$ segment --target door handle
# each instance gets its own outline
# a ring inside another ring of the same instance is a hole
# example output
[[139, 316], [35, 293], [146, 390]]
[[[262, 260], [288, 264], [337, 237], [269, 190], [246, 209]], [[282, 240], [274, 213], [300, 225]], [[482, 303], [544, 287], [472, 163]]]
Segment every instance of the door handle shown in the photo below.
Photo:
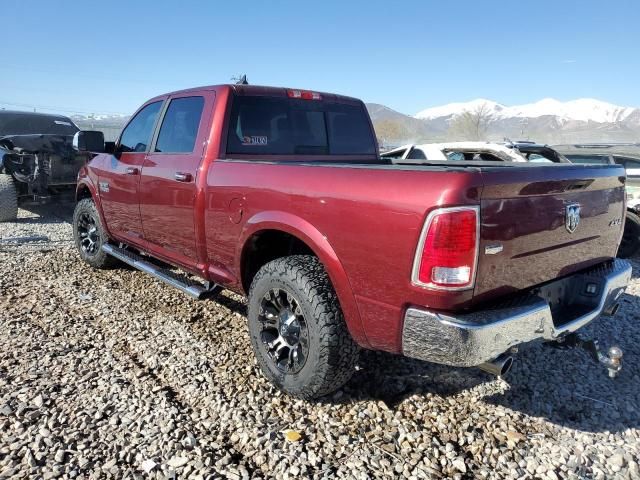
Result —
[[126, 172], [127, 175], [138, 175], [139, 173], [139, 169], [135, 167], [127, 167], [125, 172]]
[[192, 176], [190, 173], [176, 172], [174, 176], [175, 180], [181, 182], [189, 182], [192, 180]]

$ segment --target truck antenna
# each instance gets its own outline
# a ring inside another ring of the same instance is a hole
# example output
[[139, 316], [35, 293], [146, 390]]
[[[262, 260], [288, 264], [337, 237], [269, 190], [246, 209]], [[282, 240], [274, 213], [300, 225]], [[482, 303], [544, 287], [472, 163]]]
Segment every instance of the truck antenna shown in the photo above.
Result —
[[231, 79], [233, 80], [237, 80], [236, 83], [236, 84], [241, 85], [247, 85], [250, 83], [247, 81], [246, 74], [244, 74], [240, 77], [235, 77]]

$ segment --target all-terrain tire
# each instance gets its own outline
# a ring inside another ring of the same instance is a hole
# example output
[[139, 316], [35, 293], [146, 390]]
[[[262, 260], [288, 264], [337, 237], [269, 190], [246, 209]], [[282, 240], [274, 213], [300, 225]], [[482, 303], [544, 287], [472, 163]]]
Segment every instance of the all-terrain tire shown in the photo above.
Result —
[[11, 175], [0, 173], [0, 222], [6, 222], [14, 220], [17, 218], [18, 210], [18, 204], [17, 200], [18, 194], [16, 186], [13, 178]]
[[[307, 255], [296, 255], [276, 259], [263, 266], [254, 278], [249, 291], [248, 324], [251, 341], [257, 362], [265, 376], [280, 389], [293, 396], [305, 399], [314, 399], [330, 393], [340, 388], [350, 379], [355, 369], [359, 349], [348, 331], [338, 300], [327, 273], [321, 263], [316, 257]], [[299, 371], [294, 373], [281, 371], [270, 352], [268, 344], [264, 340], [264, 297], [275, 290], [286, 293], [285, 299], [290, 295], [305, 325], [308, 342], [308, 350], [304, 364]]]
[[[108, 242], [108, 237], [93, 199], [87, 198], [79, 201], [75, 208], [73, 218], [73, 234], [75, 244], [81, 258], [92, 267], [98, 269], [105, 269], [110, 268], [117, 264], [117, 260], [105, 253], [102, 249], [102, 245]], [[91, 248], [88, 248], [87, 231], [93, 229], [91, 235]], [[90, 229], [84, 226], [90, 224]]]
[[627, 211], [626, 214], [623, 237], [618, 252], [618, 257], [624, 258], [628, 258], [636, 254], [640, 248], [640, 217], [634, 213]]

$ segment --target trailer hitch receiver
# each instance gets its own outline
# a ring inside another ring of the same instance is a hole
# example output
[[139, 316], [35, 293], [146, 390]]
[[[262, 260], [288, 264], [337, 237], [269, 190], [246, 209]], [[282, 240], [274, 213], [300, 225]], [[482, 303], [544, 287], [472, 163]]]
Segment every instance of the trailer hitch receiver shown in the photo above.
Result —
[[593, 339], [587, 339], [583, 338], [576, 333], [572, 333], [550, 344], [553, 347], [561, 349], [580, 348], [586, 351], [594, 361], [606, 367], [610, 378], [615, 378], [622, 369], [622, 362], [623, 352], [619, 347], [615, 346], [610, 347], [605, 355], [603, 351], [600, 347], [597, 340]]

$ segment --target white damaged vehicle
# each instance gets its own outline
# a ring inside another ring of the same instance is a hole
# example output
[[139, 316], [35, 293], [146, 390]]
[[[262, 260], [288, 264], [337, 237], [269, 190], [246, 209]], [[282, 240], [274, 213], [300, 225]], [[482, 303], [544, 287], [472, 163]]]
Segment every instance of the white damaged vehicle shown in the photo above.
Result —
[[462, 142], [430, 143], [426, 144], [410, 144], [390, 150], [381, 154], [382, 158], [393, 158], [405, 160], [419, 160], [480, 161], [538, 162], [569, 163], [567, 159], [549, 146], [532, 142], [492, 142], [466, 141]]

